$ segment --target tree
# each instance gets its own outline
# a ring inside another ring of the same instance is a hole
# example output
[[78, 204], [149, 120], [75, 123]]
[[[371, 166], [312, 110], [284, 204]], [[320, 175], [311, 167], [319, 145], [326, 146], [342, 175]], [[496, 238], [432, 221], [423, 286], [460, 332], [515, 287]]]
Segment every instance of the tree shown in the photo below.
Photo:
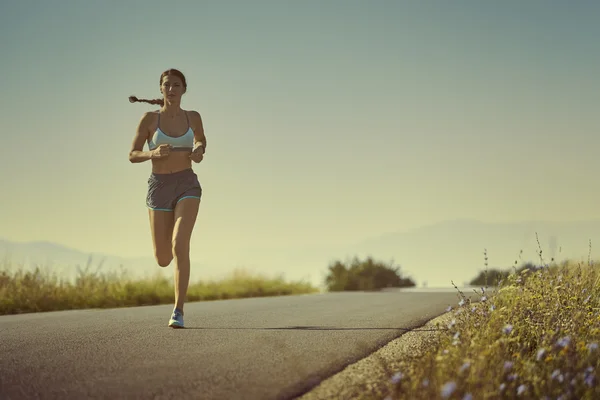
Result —
[[359, 290], [364, 291], [378, 290], [388, 287], [412, 287], [416, 286], [415, 282], [410, 278], [401, 277], [399, 266], [395, 266], [392, 261], [389, 265], [379, 261], [375, 261], [371, 256], [362, 261], [355, 257], [348, 266], [338, 260], [329, 265], [328, 270], [329, 272], [325, 280], [328, 291], [355, 291]]

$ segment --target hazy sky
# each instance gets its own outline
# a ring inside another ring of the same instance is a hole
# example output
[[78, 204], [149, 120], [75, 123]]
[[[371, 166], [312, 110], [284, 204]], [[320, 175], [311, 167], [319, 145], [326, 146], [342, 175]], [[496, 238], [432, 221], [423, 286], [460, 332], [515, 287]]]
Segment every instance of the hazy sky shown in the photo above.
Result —
[[466, 1], [186, 1], [19, 1], [0, 4], [0, 70], [3, 81], [0, 108], [2, 128], [0, 236], [13, 240], [49, 240], [84, 250], [131, 256], [152, 255], [145, 195], [151, 163], [129, 164], [128, 151], [140, 116], [157, 106], [128, 102], [127, 96], [159, 97], [159, 75], [167, 68], [178, 68], [185, 73], [189, 84], [182, 106], [202, 113], [209, 147], [203, 162], [194, 166], [205, 192], [192, 244], [192, 259], [225, 257], [242, 249], [268, 252], [271, 247], [295, 249], [315, 245], [341, 245], [386, 232], [409, 229], [442, 220], [466, 217], [489, 221], [517, 221], [531, 219], [571, 220], [600, 217], [598, 171], [600, 84], [600, 2], [516, 1], [488, 2]]

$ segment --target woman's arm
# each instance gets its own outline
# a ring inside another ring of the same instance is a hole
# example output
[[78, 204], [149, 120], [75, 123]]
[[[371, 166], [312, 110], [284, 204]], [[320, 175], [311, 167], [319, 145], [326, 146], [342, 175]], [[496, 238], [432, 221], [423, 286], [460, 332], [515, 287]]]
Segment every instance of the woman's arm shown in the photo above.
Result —
[[207, 147], [206, 138], [203, 125], [202, 119], [198, 111], [192, 111], [192, 114], [194, 122], [195, 129], [194, 130], [194, 148], [201, 144], [205, 153]]
[[139, 121], [138, 125], [133, 141], [129, 154], [129, 161], [132, 163], [138, 163], [146, 161], [152, 159], [153, 152], [149, 151], [143, 151], [143, 147], [148, 138], [148, 127], [150, 122], [152, 118], [152, 112], [146, 112]]

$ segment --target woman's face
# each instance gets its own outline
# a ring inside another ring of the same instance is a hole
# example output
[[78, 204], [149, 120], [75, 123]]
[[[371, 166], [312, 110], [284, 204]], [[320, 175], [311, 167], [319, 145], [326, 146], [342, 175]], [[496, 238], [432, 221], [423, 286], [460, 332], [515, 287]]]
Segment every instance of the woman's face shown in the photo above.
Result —
[[169, 101], [181, 101], [181, 96], [185, 93], [185, 89], [181, 80], [181, 79], [176, 76], [172, 75], [168, 75], [163, 78], [161, 86], [161, 91], [165, 99]]

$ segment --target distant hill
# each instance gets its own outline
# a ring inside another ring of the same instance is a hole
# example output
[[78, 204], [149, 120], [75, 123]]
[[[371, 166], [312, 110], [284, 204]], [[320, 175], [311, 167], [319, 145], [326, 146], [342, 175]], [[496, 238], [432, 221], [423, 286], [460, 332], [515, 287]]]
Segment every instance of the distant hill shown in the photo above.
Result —
[[[328, 264], [334, 260], [345, 260], [353, 256], [364, 257], [370, 255], [378, 260], [387, 261], [394, 260], [401, 268], [401, 272], [412, 277], [419, 287], [426, 281], [428, 287], [450, 287], [452, 281], [459, 286], [468, 282], [484, 268], [484, 249], [487, 249], [489, 268], [510, 268], [514, 263], [539, 262], [538, 247], [534, 234], [538, 233], [545, 260], [570, 258], [587, 261], [590, 239], [592, 243], [592, 258], [600, 256], [600, 220], [561, 222], [534, 221], [499, 224], [466, 219], [456, 219], [405, 231], [392, 232], [340, 247], [326, 246], [289, 249], [278, 248], [231, 252], [231, 254], [214, 256], [199, 263], [192, 260], [193, 279], [222, 275], [238, 266], [248, 267], [253, 271], [273, 276], [281, 274], [286, 279], [306, 279], [316, 285], [322, 285]], [[90, 254], [49, 242], [16, 243], [0, 239], [0, 258], [7, 256], [14, 260], [50, 265], [59, 273], [72, 276], [76, 271], [76, 264], [84, 268]], [[158, 271], [172, 277], [172, 268], [160, 269], [151, 257], [134, 259], [102, 254], [92, 254], [91, 270], [95, 271], [96, 266], [104, 259], [102, 271], [117, 270], [121, 264], [134, 276], [145, 276], [154, 274]], [[521, 249], [523, 253], [519, 260]]]
[[[449, 285], [452, 279], [459, 286], [476, 276], [480, 270], [484, 269], [484, 249], [487, 249], [489, 267], [510, 268], [516, 260], [518, 264], [529, 262], [540, 263], [539, 248], [536, 238], [537, 232], [544, 260], [549, 262], [553, 257], [560, 261], [567, 258], [587, 261], [590, 239], [592, 244], [592, 256], [600, 257], [600, 220], [564, 222], [533, 221], [514, 223], [490, 223], [460, 218], [402, 232], [394, 232], [366, 240], [353, 247], [357, 254], [372, 254], [384, 259], [392, 258], [415, 276], [418, 282], [428, 281], [430, 285]], [[520, 260], [518, 255], [522, 249], [523, 253]]]
[[101, 253], [87, 253], [59, 244], [47, 241], [19, 242], [14, 242], [4, 239], [0, 239], [0, 260], [9, 260], [12, 267], [17, 268], [21, 265], [28, 270], [36, 267], [49, 268], [62, 277], [70, 278], [76, 275], [78, 265], [83, 271], [88, 267], [88, 272], [96, 272], [100, 266], [100, 272], [118, 271], [122, 265], [133, 276], [143, 276], [155, 273], [155, 268], [149, 269], [156, 266], [151, 258], [130, 259]]

